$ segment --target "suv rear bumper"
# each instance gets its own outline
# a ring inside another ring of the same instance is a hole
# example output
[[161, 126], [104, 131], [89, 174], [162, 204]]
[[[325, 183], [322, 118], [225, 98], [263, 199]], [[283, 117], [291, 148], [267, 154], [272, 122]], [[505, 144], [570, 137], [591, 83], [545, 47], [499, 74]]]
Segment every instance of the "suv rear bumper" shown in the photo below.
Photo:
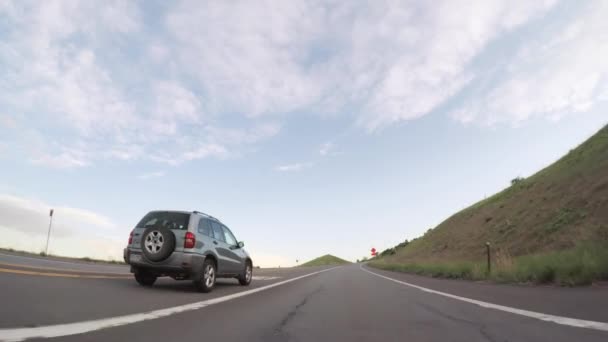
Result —
[[179, 274], [191, 274], [193, 270], [201, 270], [205, 259], [204, 255], [175, 251], [165, 260], [158, 262], [152, 262], [146, 259], [140, 250], [125, 248], [123, 252], [123, 258], [127, 264], [131, 265], [131, 272], [134, 273], [136, 269], [145, 269], [150, 272], [166, 275]]

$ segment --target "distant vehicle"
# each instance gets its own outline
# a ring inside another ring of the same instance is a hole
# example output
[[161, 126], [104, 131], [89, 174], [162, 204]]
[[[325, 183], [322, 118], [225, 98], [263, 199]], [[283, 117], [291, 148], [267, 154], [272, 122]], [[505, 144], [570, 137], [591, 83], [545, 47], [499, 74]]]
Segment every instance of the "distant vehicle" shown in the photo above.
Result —
[[248, 286], [252, 280], [252, 260], [249, 255], [244, 249], [244, 243], [238, 241], [228, 227], [212, 216], [196, 211], [192, 212], [182, 211], [152, 211], [145, 215], [130, 234], [128, 244], [124, 251], [124, 261], [130, 265], [136, 281], [143, 286], [152, 286], [158, 277], [169, 276], [176, 280], [191, 280], [199, 292], [210, 292], [215, 285], [217, 278], [236, 278], [242, 286]]

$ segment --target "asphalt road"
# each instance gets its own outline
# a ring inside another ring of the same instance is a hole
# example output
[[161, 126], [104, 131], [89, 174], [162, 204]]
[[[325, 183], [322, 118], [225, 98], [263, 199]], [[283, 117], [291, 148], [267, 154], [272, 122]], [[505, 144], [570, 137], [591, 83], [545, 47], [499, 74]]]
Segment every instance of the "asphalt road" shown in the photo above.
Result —
[[193, 341], [208, 340], [231, 341], [543, 341], [608, 341], [608, 322], [608, 294], [608, 288], [600, 286], [583, 288], [512, 286], [432, 279], [362, 268], [359, 264], [334, 268], [256, 269], [254, 282], [248, 287], [243, 287], [233, 280], [223, 280], [211, 294], [196, 293], [188, 281], [161, 280], [152, 288], [141, 288], [129, 277], [114, 269], [105, 274], [102, 265], [89, 265], [87, 270], [70, 268], [68, 262], [61, 268], [51, 262], [46, 269], [28, 260], [11, 261], [9, 267], [6, 257], [0, 254], [0, 342], [19, 337], [42, 336], [51, 341]]
[[129, 274], [129, 267], [124, 265], [116, 265], [96, 263], [58, 260], [34, 256], [25, 256], [7, 252], [0, 252], [0, 267], [6, 264], [27, 267], [47, 268], [62, 270], [76, 270], [86, 272], [97, 272], [113, 274], [113, 273], [124, 274]]

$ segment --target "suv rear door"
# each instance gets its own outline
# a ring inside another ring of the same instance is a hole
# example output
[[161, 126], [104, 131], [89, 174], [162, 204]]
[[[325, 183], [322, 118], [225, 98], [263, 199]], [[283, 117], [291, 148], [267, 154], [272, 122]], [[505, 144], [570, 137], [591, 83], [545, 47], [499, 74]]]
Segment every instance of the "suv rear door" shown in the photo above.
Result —
[[238, 257], [230, 248], [226, 240], [222, 226], [219, 222], [211, 221], [212, 226], [213, 238], [213, 242], [219, 259], [218, 263], [219, 272], [225, 274], [235, 274], [240, 271], [237, 271]]

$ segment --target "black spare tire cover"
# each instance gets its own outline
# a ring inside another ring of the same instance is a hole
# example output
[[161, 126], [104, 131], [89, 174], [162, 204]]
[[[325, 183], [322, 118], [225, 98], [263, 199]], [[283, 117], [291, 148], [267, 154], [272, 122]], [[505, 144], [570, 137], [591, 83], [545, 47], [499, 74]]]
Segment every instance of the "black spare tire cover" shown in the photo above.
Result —
[[148, 260], [156, 262], [164, 260], [168, 258], [172, 254], [175, 249], [176, 239], [174, 234], [169, 228], [156, 226], [154, 227], [150, 227], [145, 230], [142, 236], [141, 244], [142, 252]]

